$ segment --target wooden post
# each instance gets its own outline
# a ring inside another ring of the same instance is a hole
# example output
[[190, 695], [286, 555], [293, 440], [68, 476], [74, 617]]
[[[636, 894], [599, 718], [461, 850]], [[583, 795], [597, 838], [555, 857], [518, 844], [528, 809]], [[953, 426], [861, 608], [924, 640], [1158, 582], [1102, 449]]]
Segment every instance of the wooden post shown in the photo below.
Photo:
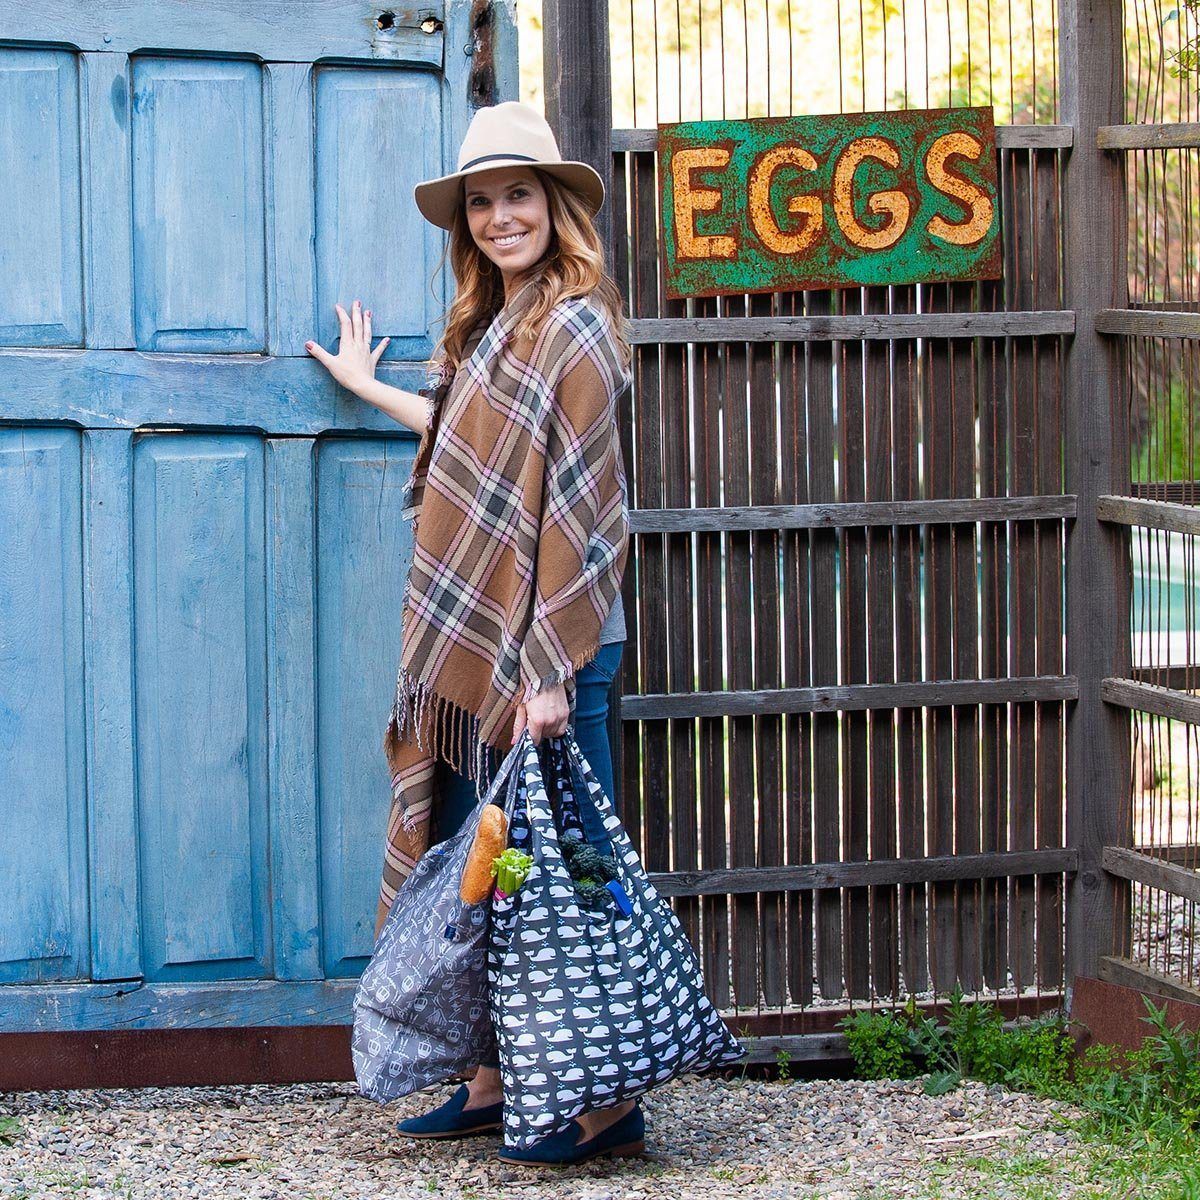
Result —
[[1078, 495], [1077, 517], [1067, 526], [1067, 670], [1079, 678], [1079, 699], [1067, 708], [1067, 844], [1079, 852], [1079, 870], [1069, 882], [1066, 903], [1066, 984], [1080, 975], [1095, 976], [1101, 955], [1127, 953], [1129, 886], [1102, 870], [1103, 847], [1130, 845], [1132, 830], [1126, 799], [1130, 785], [1130, 737], [1128, 713], [1101, 700], [1102, 678], [1130, 676], [1129, 578], [1128, 531], [1099, 522], [1096, 498], [1106, 491], [1128, 495], [1130, 466], [1124, 419], [1116, 402], [1121, 392], [1116, 345], [1096, 332], [1096, 312], [1106, 307], [1125, 307], [1127, 289], [1124, 159], [1097, 149], [1097, 128], [1124, 120], [1122, 0], [1060, 0], [1061, 119], [1074, 127], [1074, 145], [1065, 159], [1064, 185], [1066, 303], [1077, 311], [1075, 338], [1067, 340], [1064, 385], [1066, 491]]
[[[608, 23], [609, 7], [607, 0], [543, 0], [543, 38], [545, 113], [565, 158], [586, 162], [598, 171], [607, 189], [611, 191], [611, 90]], [[610, 195], [596, 221], [603, 245], [610, 245], [612, 204]]]
[[[602, 244], [607, 248], [607, 263], [610, 274], [617, 259], [613, 242], [611, 74], [609, 48], [609, 5], [607, 0], [543, 0], [543, 73], [546, 116], [557, 138], [563, 157], [588, 163], [598, 171], [606, 187], [606, 202], [595, 220]], [[623, 724], [619, 715], [622, 666], [609, 694], [609, 735], [614, 767], [614, 803], [620, 807]], [[634, 556], [631, 550], [626, 570], [633, 569]], [[627, 645], [625, 657], [631, 652]]]

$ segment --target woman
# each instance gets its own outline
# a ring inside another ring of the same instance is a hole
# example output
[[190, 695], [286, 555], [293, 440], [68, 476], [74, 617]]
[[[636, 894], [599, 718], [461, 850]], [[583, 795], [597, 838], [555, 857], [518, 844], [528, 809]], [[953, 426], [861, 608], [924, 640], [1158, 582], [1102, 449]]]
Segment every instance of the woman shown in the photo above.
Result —
[[[405, 876], [430, 843], [458, 831], [499, 758], [527, 728], [534, 741], [564, 733], [573, 713], [577, 742], [610, 797], [613, 772], [606, 729], [607, 691], [619, 664], [624, 633], [619, 587], [628, 549], [628, 512], [615, 416], [616, 398], [629, 379], [619, 291], [604, 271], [602, 249], [592, 219], [605, 194], [599, 175], [584, 163], [563, 161], [550, 127], [532, 107], [510, 102], [475, 113], [452, 174], [416, 186], [416, 204], [427, 219], [450, 232], [449, 258], [457, 282], [438, 356], [438, 385], [429, 399], [376, 381], [373, 372], [388, 339], [371, 349], [371, 313], [355, 301], [349, 314], [337, 306], [342, 336], [336, 357], [311, 342], [306, 347], [343, 386], [421, 434], [404, 513], [413, 516], [415, 547], [404, 603], [401, 665], [385, 744], [392, 776], [393, 801], [377, 930]], [[641, 1107], [631, 1103], [579, 1116], [571, 1128], [527, 1150], [505, 1150], [504, 1161], [541, 1164], [576, 1163], [601, 1154], [634, 1154], [644, 1147]], [[492, 1060], [433, 1112], [399, 1123], [401, 1131], [416, 1137], [451, 1138], [499, 1129], [503, 1104], [498, 1060]], [[581, 805], [589, 841], [607, 842], [598, 814], [587, 802]]]

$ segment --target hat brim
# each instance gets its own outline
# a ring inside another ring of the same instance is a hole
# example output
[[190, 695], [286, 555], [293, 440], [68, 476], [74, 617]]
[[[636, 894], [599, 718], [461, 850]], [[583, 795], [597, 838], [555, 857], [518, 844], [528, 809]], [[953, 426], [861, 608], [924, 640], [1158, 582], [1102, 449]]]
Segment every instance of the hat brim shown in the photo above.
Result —
[[492, 160], [486, 168], [459, 172], [417, 184], [414, 189], [414, 197], [419, 211], [431, 223], [448, 230], [453, 228], [455, 212], [462, 203], [463, 181], [468, 175], [509, 167], [531, 167], [554, 177], [580, 194], [595, 213], [602, 207], [605, 196], [604, 184], [597, 172], [587, 164], [573, 161], [555, 162], [534, 162], [516, 158]]

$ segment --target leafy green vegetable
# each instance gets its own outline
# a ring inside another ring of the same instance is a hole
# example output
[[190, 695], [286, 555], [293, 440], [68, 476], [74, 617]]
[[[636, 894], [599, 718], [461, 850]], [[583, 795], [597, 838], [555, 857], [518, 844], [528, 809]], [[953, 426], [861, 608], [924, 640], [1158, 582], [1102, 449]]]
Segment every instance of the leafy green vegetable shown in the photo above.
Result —
[[615, 859], [601, 854], [595, 847], [577, 837], [562, 839], [561, 846], [566, 866], [574, 882], [578, 898], [584, 905], [594, 905], [608, 902], [612, 897], [604, 884], [617, 878], [618, 873]]
[[491, 869], [498, 889], [508, 895], [514, 894], [525, 880], [533, 864], [532, 856], [513, 847], [509, 847], [499, 856], [493, 860]]

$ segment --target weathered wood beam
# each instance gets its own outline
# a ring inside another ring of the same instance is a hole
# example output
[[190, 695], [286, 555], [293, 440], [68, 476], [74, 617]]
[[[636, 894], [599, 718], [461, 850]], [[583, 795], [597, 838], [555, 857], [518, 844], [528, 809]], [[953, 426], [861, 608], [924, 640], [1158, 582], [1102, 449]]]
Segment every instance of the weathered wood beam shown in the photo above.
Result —
[[1155, 123], [1121, 124], [1102, 126], [1097, 131], [1096, 146], [1102, 150], [1123, 150], [1189, 148], [1200, 146], [1200, 122], [1179, 122], [1175, 123]]
[[[1067, 125], [999, 125], [995, 127], [997, 147], [1001, 149], [1069, 149], [1073, 143], [1073, 128]], [[644, 152], [657, 150], [658, 134], [657, 128], [623, 128], [612, 130], [612, 149], [617, 152]]]
[[312, 981], [192, 982], [185, 985], [125, 983], [41, 985], [6, 985], [3, 990], [5, 1032], [33, 1032], [43, 1030], [159, 1029], [238, 1026], [284, 1026], [346, 1024], [352, 1020], [352, 1002], [357, 980], [351, 979]]
[[1133, 852], [1146, 855], [1153, 858], [1157, 861], [1163, 861], [1200, 868], [1200, 844], [1192, 843], [1172, 843], [1161, 846], [1151, 846], [1133, 847]]
[[1123, 709], [1159, 715], [1193, 724], [1200, 724], [1200, 696], [1127, 678], [1110, 677], [1103, 680], [1101, 686], [1101, 696], [1106, 703]]
[[882, 526], [1069, 519], [1075, 516], [1075, 497], [1067, 495], [970, 498], [966, 499], [827, 503], [801, 505], [740, 506], [664, 509], [636, 509], [629, 512], [631, 530], [635, 535], [705, 531], [852, 528]]
[[1200, 338], [1200, 313], [1181, 310], [1176, 311], [1126, 308], [1103, 308], [1096, 313], [1095, 326], [1098, 333], [1109, 335], [1123, 335], [1185, 339]]
[[1059, 120], [1075, 129], [1075, 146], [1062, 160], [1061, 210], [1065, 221], [1063, 267], [1067, 305], [1077, 313], [1076, 335], [1065, 343], [1061, 402], [1064, 424], [1065, 491], [1078, 495], [1078, 513], [1066, 530], [1067, 605], [1065, 639], [1068, 672], [1079, 679], [1079, 698], [1066, 708], [1066, 843], [1080, 852], [1079, 870], [1069, 881], [1065, 899], [1067, 984], [1079, 975], [1095, 975], [1100, 957], [1130, 944], [1129, 885], [1102, 871], [1102, 848], [1132, 841], [1127, 803], [1131, 773], [1129, 719], [1122, 710], [1101, 700], [1101, 681], [1107, 677], [1129, 677], [1131, 660], [1129, 535], [1126, 529], [1099, 521], [1096, 504], [1100, 495], [1130, 493], [1130, 456], [1126, 432], [1113, 418], [1122, 380], [1117, 345], [1096, 330], [1099, 312], [1128, 306], [1126, 192], [1123, 157], [1095, 149], [1099, 128], [1119, 123], [1124, 115], [1123, 0], [1060, 0], [1058, 28]]
[[1200, 1004], [1200, 990], [1171, 977], [1136, 963], [1125, 957], [1113, 956], [1100, 956], [1095, 977], [1105, 981], [1133, 988], [1162, 999], [1176, 999]]
[[[75, 422], [86, 428], [134, 429], [149, 426], [233, 426], [279, 435], [313, 435], [332, 430], [379, 430], [412, 437], [408, 430], [372, 406], [341, 389], [315, 360], [297, 357], [215, 354], [136, 353], [123, 350], [0, 350], [0, 375], [4, 381], [4, 423]], [[407, 391], [425, 386], [425, 364], [380, 362], [377, 377]]]
[[[790, 1061], [812, 1061], [849, 1060], [851, 1057], [845, 1033], [813, 1033], [776, 1036], [748, 1036], [739, 1038], [740, 1043], [747, 1049], [747, 1055], [741, 1062], [745, 1064], [776, 1064], [783, 1055]], [[731, 1016], [727, 1022], [736, 1035], [738, 1026], [737, 1016]]]
[[832, 888], [903, 884], [1072, 873], [1077, 867], [1078, 855], [1070, 849], [1033, 850], [856, 862], [832, 862], [781, 867], [755, 867], [651, 873], [650, 878], [656, 889], [664, 896], [690, 896], [805, 891]]
[[761, 690], [695, 692], [667, 694], [624, 695], [621, 699], [620, 710], [622, 721], [871, 710], [941, 706], [1074, 700], [1078, 695], [1078, 682], [1073, 676], [1041, 676], [816, 686]]
[[1200, 688], [1200, 664], [1183, 665], [1182, 664], [1163, 666], [1133, 667], [1130, 677], [1133, 681], [1172, 689], [1185, 692], [1190, 691], [1194, 688]]
[[1110, 874], [1146, 885], [1195, 902], [1200, 902], [1200, 873], [1142, 852], [1120, 847], [1105, 847], [1102, 858], [1102, 865]]
[[1108, 495], [1101, 495], [1097, 501], [1097, 515], [1101, 521], [1188, 534], [1200, 534], [1200, 507], [1167, 501]]
[[304, 6], [302, 12], [237, 0], [157, 0], [141, 3], [83, 4], [52, 0], [33, 5], [20, 0], [0, 0], [0, 41], [68, 44], [81, 50], [129, 54], [153, 47], [159, 51], [196, 51], [208, 54], [256, 55], [266, 62], [297, 62], [336, 57], [417, 63], [441, 69], [444, 60], [443, 5], [376, 5], [360, 0], [328, 0]]
[[[607, 188], [611, 187], [612, 169], [611, 131], [612, 133], [608, 5], [607, 0], [542, 0], [544, 97], [546, 116], [556, 135], [563, 158], [586, 162], [598, 171]], [[612, 229], [612, 205], [610, 196], [595, 220], [604, 246], [610, 245]]]
[[911, 339], [918, 338], [987, 338], [1070, 335], [1076, 331], [1076, 316], [1069, 310], [1017, 312], [901, 313], [870, 313], [845, 315], [746, 317], [637, 318], [627, 322], [630, 344], [724, 343]]

